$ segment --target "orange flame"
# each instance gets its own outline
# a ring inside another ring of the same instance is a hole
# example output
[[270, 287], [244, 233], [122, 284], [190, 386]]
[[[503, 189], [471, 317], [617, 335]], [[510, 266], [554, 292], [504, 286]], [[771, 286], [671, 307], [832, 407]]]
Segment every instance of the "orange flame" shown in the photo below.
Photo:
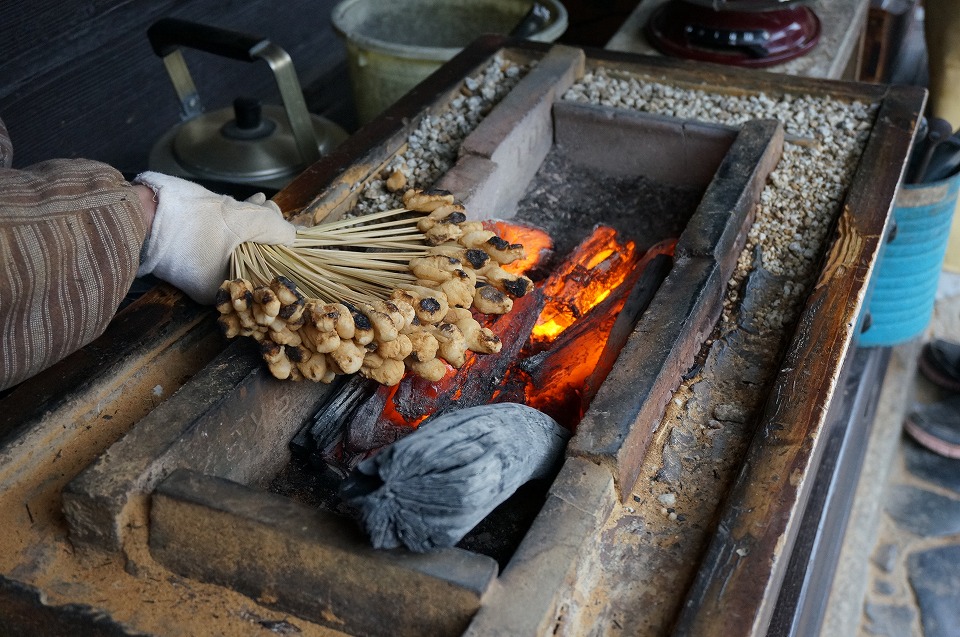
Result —
[[[575, 430], [592, 397], [584, 395], [584, 388], [597, 366], [617, 317], [624, 305], [630, 290], [621, 288], [625, 281], [635, 281], [645, 262], [657, 254], [672, 254], [673, 240], [652, 247], [641, 259], [633, 241], [619, 242], [614, 229], [601, 225], [540, 285], [546, 302], [518, 361], [512, 361], [493, 400], [522, 400], [552, 416], [565, 426]], [[440, 402], [456, 402], [461, 396], [465, 381], [482, 358], [468, 351], [466, 362], [459, 370], [451, 367], [440, 381], [431, 383], [408, 373], [400, 385], [391, 389], [379, 422], [385, 425], [415, 427], [428, 418]], [[545, 232], [536, 228], [500, 221], [486, 221], [483, 225], [509, 242], [524, 244], [526, 257], [503, 268], [519, 273], [526, 273], [542, 265], [553, 249], [553, 242]], [[535, 379], [518, 364], [538, 352], [545, 352], [547, 363], [537, 370]], [[397, 408], [395, 400], [417, 403], [415, 410]], [[478, 319], [490, 326], [498, 319], [477, 315]], [[498, 320], [512, 320], [509, 315]], [[602, 311], [593, 312], [600, 304]]]
[[527, 273], [542, 264], [552, 252], [554, 245], [550, 235], [538, 228], [502, 221], [495, 221], [491, 220], [483, 222], [484, 227], [510, 243], [518, 243], [524, 246], [525, 258], [510, 264], [502, 266], [504, 270], [513, 274]]
[[540, 344], [552, 342], [563, 332], [605, 299], [628, 277], [636, 262], [636, 247], [634, 242], [619, 243], [612, 228], [601, 226], [585, 241], [580, 245], [562, 267], [553, 273], [544, 286], [547, 304], [533, 331], [533, 342]]

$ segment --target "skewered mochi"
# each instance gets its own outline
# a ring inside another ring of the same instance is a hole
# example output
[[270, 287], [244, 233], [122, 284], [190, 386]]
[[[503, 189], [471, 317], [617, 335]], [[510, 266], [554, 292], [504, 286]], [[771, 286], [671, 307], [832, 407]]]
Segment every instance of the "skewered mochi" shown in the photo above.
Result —
[[406, 362], [407, 368], [422, 378], [431, 382], [438, 382], [444, 377], [448, 369], [441, 359], [437, 358], [433, 358], [425, 361], [412, 360], [408, 358]]
[[488, 230], [480, 229], [464, 234], [460, 241], [466, 248], [483, 249], [484, 244], [490, 239], [496, 237], [495, 233]]
[[460, 369], [465, 363], [465, 355], [468, 345], [460, 328], [453, 324], [449, 323], [442, 323], [431, 330], [439, 344], [438, 351], [441, 357], [443, 358], [453, 366]]
[[218, 319], [218, 324], [225, 338], [231, 339], [239, 335], [242, 329], [239, 317], [236, 313], [222, 314]]
[[411, 344], [411, 351], [407, 358], [415, 361], [418, 363], [424, 363], [435, 358], [439, 347], [439, 343], [434, 335], [424, 330], [419, 330], [409, 334], [408, 339]]
[[488, 263], [491, 257], [483, 249], [467, 248], [457, 243], [444, 243], [431, 248], [430, 253], [434, 255], [443, 255], [458, 260], [462, 265], [467, 264], [474, 270], [480, 270]]
[[361, 304], [359, 309], [369, 320], [374, 332], [375, 340], [382, 342], [395, 340], [404, 324], [403, 317], [392, 303], [388, 306], [386, 301], [378, 301], [374, 304]]
[[407, 335], [400, 334], [397, 338], [391, 341], [379, 343], [376, 350], [377, 354], [383, 357], [401, 360], [405, 358], [412, 353], [412, 343], [410, 339]]
[[502, 343], [497, 335], [488, 328], [482, 327], [469, 310], [461, 308], [452, 308], [444, 320], [449, 323], [456, 325], [462, 333], [470, 351], [481, 353], [491, 354], [499, 352], [502, 347]]
[[384, 359], [381, 365], [374, 368], [366, 366], [362, 366], [359, 371], [364, 377], [369, 378], [383, 385], [392, 386], [398, 384], [402, 379], [406, 368], [402, 360]]
[[480, 285], [475, 289], [474, 298], [474, 305], [481, 313], [488, 314], [505, 314], [510, 312], [513, 306], [513, 302], [511, 298], [495, 287], [490, 285]]
[[410, 210], [426, 212], [431, 212], [443, 205], [453, 204], [455, 200], [454, 196], [447, 191], [439, 190], [426, 190], [410, 189], [405, 192], [402, 198], [404, 206]]
[[254, 318], [258, 324], [269, 326], [278, 315], [281, 307], [281, 302], [269, 286], [262, 285], [257, 287], [253, 290], [252, 297], [254, 302], [253, 309]]
[[362, 367], [364, 358], [366, 351], [363, 347], [351, 340], [342, 340], [339, 346], [329, 355], [337, 364], [344, 374], [348, 374], [356, 372]]
[[270, 371], [277, 379], [284, 380], [290, 376], [292, 368], [292, 363], [287, 355], [283, 346], [272, 341], [264, 341], [261, 345], [261, 353], [264, 359], [267, 363]]
[[434, 324], [440, 321], [450, 308], [445, 294], [439, 291], [426, 286], [412, 286], [409, 291], [414, 298], [413, 308], [416, 317], [422, 325], [427, 325]]
[[440, 224], [461, 224], [467, 220], [464, 207], [459, 204], [444, 204], [435, 209], [428, 215], [417, 222], [417, 228], [421, 231], [425, 233]]
[[[471, 309], [484, 314], [503, 314], [512, 310], [513, 299], [529, 292], [533, 284], [528, 277], [507, 272], [500, 267], [523, 257], [523, 245], [509, 243], [476, 221], [467, 221], [466, 209], [446, 191], [407, 190], [403, 196], [405, 209], [371, 214], [369, 219], [331, 222], [297, 231], [305, 253], [320, 245], [325, 259], [337, 259], [335, 249], [357, 242], [363, 251], [347, 251], [337, 263], [336, 286], [344, 285], [343, 275], [356, 263], [373, 273], [383, 262], [402, 260], [394, 256], [398, 241], [410, 246], [401, 275], [392, 270], [389, 280], [375, 295], [368, 291], [320, 301], [327, 293], [315, 292], [309, 278], [294, 282], [298, 267], [287, 264], [281, 269], [286, 275], [269, 275], [249, 265], [258, 258], [245, 243], [235, 251], [232, 266], [233, 278], [223, 282], [216, 296], [219, 326], [225, 337], [248, 336], [260, 342], [261, 355], [276, 378], [330, 382], [339, 374], [359, 373], [387, 385], [397, 384], [407, 370], [433, 382], [442, 378], [450, 369], [464, 365], [466, 352], [497, 353], [502, 347], [498, 337], [475, 318]], [[377, 224], [378, 219], [412, 212], [422, 215]], [[383, 236], [386, 250], [378, 252], [368, 245]], [[280, 248], [257, 245], [257, 256]]]
[[532, 280], [523, 275], [512, 274], [493, 264], [489, 264], [479, 272], [487, 281], [499, 290], [507, 293], [516, 298], [525, 296], [532, 289], [533, 285]]
[[457, 224], [440, 222], [423, 232], [428, 243], [432, 245], [436, 245], [460, 238], [464, 232]]
[[471, 282], [471, 277], [461, 272], [461, 277], [445, 281], [439, 285], [439, 290], [444, 293], [447, 298], [448, 306], [463, 308], [468, 308], [472, 305], [476, 281], [475, 277]]
[[442, 255], [433, 255], [426, 257], [417, 257], [410, 260], [410, 270], [417, 278], [429, 281], [440, 282], [447, 281], [455, 277], [455, 273], [464, 271], [461, 261], [454, 257]]
[[332, 381], [335, 375], [327, 363], [327, 358], [323, 353], [313, 352], [308, 357], [297, 363], [297, 366], [304, 377], [312, 381], [328, 383]]

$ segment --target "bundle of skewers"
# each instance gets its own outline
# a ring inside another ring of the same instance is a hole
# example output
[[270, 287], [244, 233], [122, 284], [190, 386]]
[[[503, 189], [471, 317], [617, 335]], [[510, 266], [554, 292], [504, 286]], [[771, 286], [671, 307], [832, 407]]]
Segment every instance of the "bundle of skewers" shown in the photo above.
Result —
[[408, 190], [403, 197], [403, 208], [298, 229], [293, 246], [243, 243], [231, 254], [231, 277], [220, 287], [216, 300], [220, 327], [228, 338], [243, 336], [256, 339], [271, 373], [279, 379], [307, 379], [328, 383], [338, 375], [358, 373], [387, 386], [399, 383], [407, 370], [433, 382], [441, 379], [451, 367], [463, 366], [467, 351], [492, 354], [501, 351], [500, 338], [474, 318], [474, 311], [483, 314], [506, 314], [513, 308], [513, 299], [524, 295], [534, 287], [529, 278], [507, 272], [501, 267], [525, 256], [522, 245], [507, 242], [475, 221], [467, 221], [464, 207], [445, 191]]

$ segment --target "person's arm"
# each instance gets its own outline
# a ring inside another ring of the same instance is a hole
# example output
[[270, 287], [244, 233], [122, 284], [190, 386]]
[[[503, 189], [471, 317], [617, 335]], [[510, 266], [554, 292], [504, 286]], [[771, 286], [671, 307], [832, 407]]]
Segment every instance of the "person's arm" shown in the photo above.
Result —
[[37, 373], [102, 334], [135, 278], [146, 233], [145, 215], [136, 191], [119, 172], [102, 163], [85, 160], [51, 160], [20, 170], [0, 168], [0, 359], [0, 388], [5, 388]]
[[260, 196], [246, 202], [216, 194], [186, 180], [155, 173], [142, 173], [133, 185], [109, 165], [89, 160], [51, 160], [18, 171], [9, 167], [13, 149], [0, 120], [0, 389], [5, 389], [41, 371], [101, 335], [137, 276], [152, 274], [178, 287], [200, 303], [210, 303], [226, 275], [230, 253], [243, 241], [292, 244], [297, 230], [286, 221], [275, 204]]

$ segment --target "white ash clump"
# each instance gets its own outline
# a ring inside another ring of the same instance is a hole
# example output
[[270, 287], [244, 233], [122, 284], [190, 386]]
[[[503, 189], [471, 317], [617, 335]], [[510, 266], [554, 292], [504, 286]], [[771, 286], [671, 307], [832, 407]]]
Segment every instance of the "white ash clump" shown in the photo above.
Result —
[[[359, 215], [401, 207], [401, 194], [408, 188], [428, 189], [454, 165], [462, 142], [477, 126], [500, 100], [520, 81], [530, 67], [512, 62], [497, 54], [481, 72], [464, 80], [459, 92], [439, 114], [425, 116], [415, 131], [408, 136], [406, 151], [394, 157], [378, 177], [366, 185], [354, 213]], [[392, 176], [394, 181], [387, 183]]]
[[726, 327], [733, 320], [743, 282], [753, 266], [755, 252], [759, 252], [762, 267], [783, 281], [783, 294], [758, 318], [764, 327], [775, 331], [793, 322], [815, 272], [815, 265], [871, 129], [877, 105], [806, 95], [771, 96], [764, 93], [729, 95], [648, 82], [618, 72], [615, 77], [602, 68], [586, 75], [566, 92], [564, 99], [737, 127], [750, 119], [775, 119], [781, 122], [788, 137], [797, 139], [797, 143], [785, 143], [782, 157], [761, 194], [759, 208], [725, 298], [723, 320]]

